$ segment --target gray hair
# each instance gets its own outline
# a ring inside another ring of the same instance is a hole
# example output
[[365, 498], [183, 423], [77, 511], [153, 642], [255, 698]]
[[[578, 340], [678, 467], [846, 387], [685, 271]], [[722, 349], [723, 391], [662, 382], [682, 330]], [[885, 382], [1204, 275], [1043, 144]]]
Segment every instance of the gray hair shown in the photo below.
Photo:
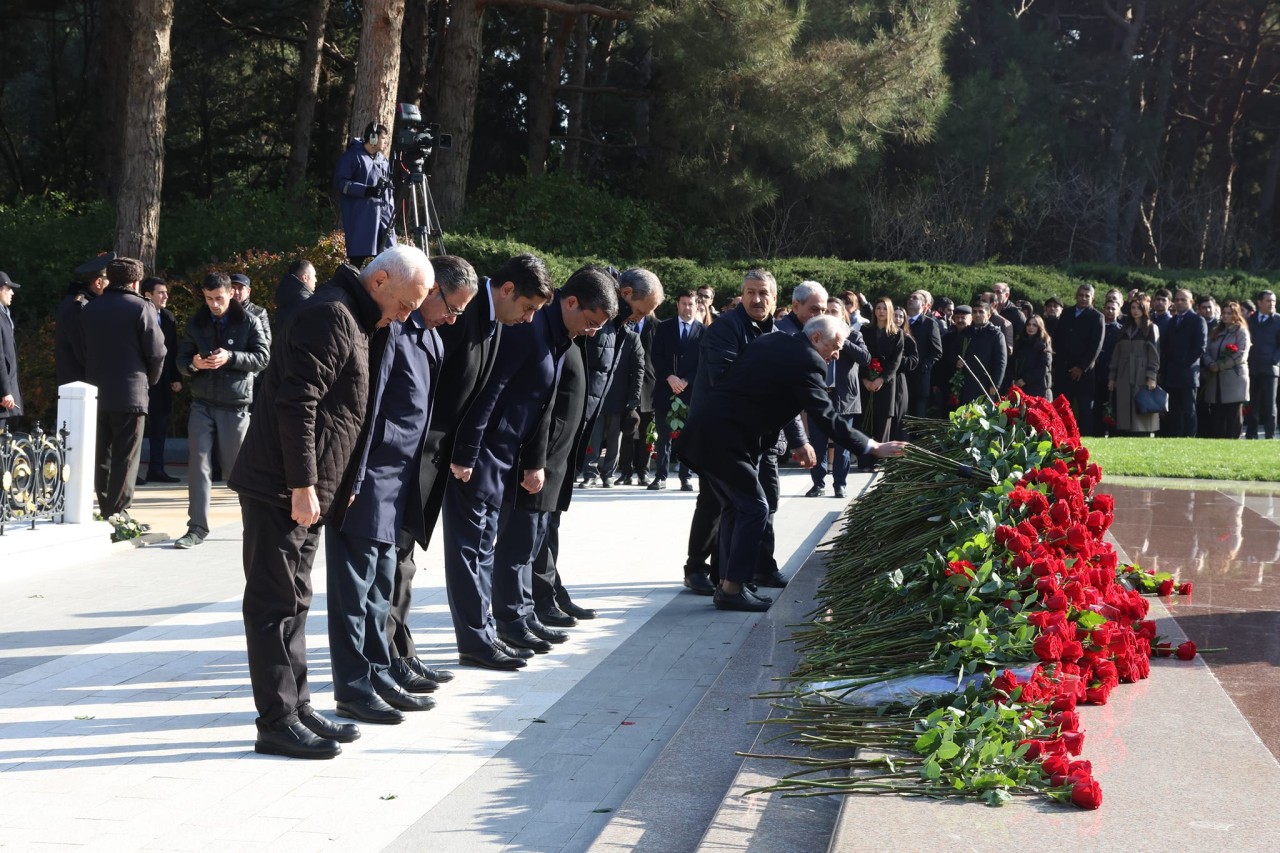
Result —
[[443, 292], [448, 295], [461, 294], [472, 297], [478, 292], [478, 277], [472, 265], [461, 257], [449, 255], [431, 257], [432, 266], [438, 284]]
[[934, 299], [932, 295], [929, 291], [922, 289], [918, 289], [912, 293], [921, 295], [923, 301], [926, 306], [930, 306], [934, 304]]
[[838, 317], [823, 314], [808, 320], [802, 329], [806, 339], [810, 339], [815, 332], [821, 334], [821, 339], [828, 342], [832, 341], [838, 336], [842, 335], [847, 338], [851, 327]]
[[663, 301], [663, 288], [657, 275], [650, 271], [642, 268], [630, 268], [619, 275], [618, 282], [619, 288], [630, 286], [634, 300], [646, 299], [656, 292], [659, 302]]
[[769, 286], [775, 295], [777, 294], [777, 284], [774, 275], [769, 271], [762, 268], [754, 268], [749, 270], [744, 276], [744, 284], [749, 280], [754, 280], [759, 281]]
[[418, 248], [410, 244], [400, 244], [385, 250], [374, 258], [365, 268], [361, 275], [361, 279], [367, 279], [380, 271], [387, 273], [388, 277], [398, 282], [411, 282], [420, 274], [424, 272], [428, 286], [434, 281], [435, 277], [433, 268], [427, 256]]
[[794, 290], [792, 296], [792, 302], [799, 304], [806, 303], [815, 295], [820, 295], [823, 303], [827, 302], [828, 294], [823, 285], [815, 281], [807, 280], [801, 282]]

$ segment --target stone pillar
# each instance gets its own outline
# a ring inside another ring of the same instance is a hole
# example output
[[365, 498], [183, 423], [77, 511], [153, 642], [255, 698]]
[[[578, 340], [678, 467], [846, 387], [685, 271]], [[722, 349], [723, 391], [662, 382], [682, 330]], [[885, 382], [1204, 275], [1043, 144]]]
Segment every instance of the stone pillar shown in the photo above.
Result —
[[95, 495], [94, 484], [97, 408], [97, 387], [83, 382], [74, 382], [60, 386], [56, 425], [48, 432], [55, 433], [65, 425], [69, 432], [66, 463], [70, 473], [69, 480], [66, 484], [65, 521], [69, 523], [92, 523]]

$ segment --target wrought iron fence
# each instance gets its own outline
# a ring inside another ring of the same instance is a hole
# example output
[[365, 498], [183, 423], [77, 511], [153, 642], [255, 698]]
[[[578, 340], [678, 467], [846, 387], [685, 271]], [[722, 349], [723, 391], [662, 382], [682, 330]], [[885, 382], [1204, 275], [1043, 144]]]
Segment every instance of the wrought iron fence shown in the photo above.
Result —
[[37, 422], [32, 433], [11, 433], [4, 422], [0, 422], [0, 535], [4, 534], [6, 525], [30, 522], [33, 529], [37, 520], [55, 520], [62, 524], [65, 508], [67, 482], [71, 474], [67, 461], [67, 439], [70, 434], [65, 425], [57, 434], [46, 434]]

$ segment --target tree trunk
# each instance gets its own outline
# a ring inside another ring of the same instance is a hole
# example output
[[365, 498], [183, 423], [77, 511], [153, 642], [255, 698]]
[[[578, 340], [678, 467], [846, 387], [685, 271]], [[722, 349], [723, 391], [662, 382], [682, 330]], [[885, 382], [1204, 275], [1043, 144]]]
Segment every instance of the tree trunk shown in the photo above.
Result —
[[577, 87], [566, 100], [568, 119], [564, 153], [563, 168], [566, 173], [573, 175], [580, 173], [583, 146], [581, 140], [589, 126], [586, 120], [586, 99], [581, 89], [586, 83], [590, 52], [590, 17], [579, 14], [574, 34], [574, 53], [570, 79], [573, 86]]
[[304, 185], [309, 158], [312, 131], [318, 95], [325, 30], [330, 0], [312, 0], [299, 64], [298, 85], [292, 143], [286, 171], [285, 187], [291, 192], [298, 192]]
[[557, 93], [574, 21], [571, 16], [562, 16], [558, 28], [548, 33], [549, 49], [546, 63], [540, 75], [540, 84], [531, 94], [528, 121], [528, 154], [527, 158], [529, 173], [535, 177], [545, 174], [552, 126], [557, 116]]
[[128, 5], [124, 2], [109, 2], [102, 5], [101, 50], [94, 89], [99, 132], [93, 135], [97, 150], [98, 184], [104, 198], [114, 198], [119, 185], [124, 126], [123, 120], [130, 39]]
[[404, 18], [405, 0], [365, 0], [356, 69], [356, 82], [350, 129], [350, 136], [361, 136], [368, 122], [379, 122], [390, 127], [393, 121], [399, 77], [401, 36]]
[[440, 154], [435, 160], [434, 181], [435, 199], [442, 217], [447, 218], [457, 215], [464, 207], [470, 157], [475, 133], [474, 118], [480, 68], [483, 31], [483, 8], [474, 0], [451, 0], [449, 22], [442, 55], [439, 118], [442, 130], [453, 133], [453, 149]]
[[129, 15], [129, 46], [122, 141], [123, 151], [120, 188], [116, 200], [116, 225], [115, 248], [118, 253], [137, 258], [150, 270], [154, 270], [164, 165], [164, 146], [167, 88], [171, 71], [170, 36], [173, 18], [173, 0], [132, 0]]
[[430, 29], [429, 24], [429, 0], [412, 0], [406, 4], [401, 45], [401, 68], [398, 95], [399, 102], [416, 104], [423, 108], [423, 116], [429, 120], [423, 98], [428, 74]]
[[1114, 60], [1117, 68], [1115, 95], [1109, 118], [1111, 137], [1107, 153], [1106, 183], [1107, 189], [1103, 212], [1102, 259], [1104, 263], [1116, 264], [1121, 254], [1127, 254], [1132, 234], [1122, 234], [1120, 229], [1122, 201], [1127, 187], [1130, 136], [1134, 121], [1134, 104], [1135, 96], [1133, 79], [1135, 49], [1145, 21], [1145, 2], [1134, 2], [1124, 15], [1104, 2], [1103, 7], [1106, 13], [1123, 32]]

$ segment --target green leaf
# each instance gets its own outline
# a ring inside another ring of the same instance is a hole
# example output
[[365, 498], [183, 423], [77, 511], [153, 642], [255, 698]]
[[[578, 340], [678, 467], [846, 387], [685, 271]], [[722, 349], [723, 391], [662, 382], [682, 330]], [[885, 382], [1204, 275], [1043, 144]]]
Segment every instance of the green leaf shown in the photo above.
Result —
[[936, 781], [941, 777], [941, 768], [934, 758], [930, 757], [923, 766], [922, 771], [922, 775], [929, 780]]
[[944, 741], [933, 754], [940, 761], [948, 761], [952, 759], [960, 753], [961, 747], [957, 744], [951, 741]]

